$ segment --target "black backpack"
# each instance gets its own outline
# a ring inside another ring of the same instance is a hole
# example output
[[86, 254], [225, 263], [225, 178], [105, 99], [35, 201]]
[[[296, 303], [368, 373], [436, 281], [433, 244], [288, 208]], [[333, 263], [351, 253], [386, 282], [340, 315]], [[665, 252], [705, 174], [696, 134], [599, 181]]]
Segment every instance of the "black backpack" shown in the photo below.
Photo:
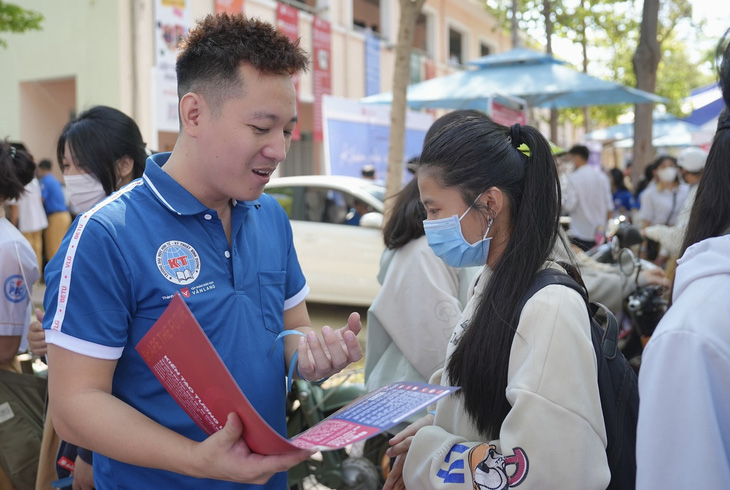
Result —
[[599, 390], [608, 443], [606, 451], [611, 474], [611, 479], [608, 489], [635, 489], [636, 467], [636, 431], [638, 418], [639, 398], [637, 375], [618, 347], [618, 323], [613, 313], [601, 304], [589, 302], [585, 286], [574, 268], [562, 264], [575, 278], [557, 269], [545, 269], [538, 272], [534, 282], [517, 307], [515, 318], [518, 319], [525, 304], [536, 292], [548, 285], [559, 284], [572, 288], [581, 294], [587, 304], [591, 326], [591, 336], [597, 360]]

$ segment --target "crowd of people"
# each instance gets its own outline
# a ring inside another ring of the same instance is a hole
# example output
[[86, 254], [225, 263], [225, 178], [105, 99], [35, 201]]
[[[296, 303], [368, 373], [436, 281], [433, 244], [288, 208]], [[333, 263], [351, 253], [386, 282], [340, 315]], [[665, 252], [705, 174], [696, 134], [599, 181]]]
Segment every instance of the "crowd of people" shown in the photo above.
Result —
[[[276, 200], [262, 192], [272, 173], [286, 157], [297, 120], [296, 91], [291, 78], [309, 68], [308, 54], [268, 22], [223, 14], [202, 18], [183, 40], [177, 61], [180, 132], [172, 152], [150, 154], [134, 120], [116, 109], [95, 105], [65, 125], [57, 142], [57, 160], [66, 188], [53, 176], [51, 161], [35, 162], [26, 148], [0, 141], [0, 271], [4, 292], [0, 309], [0, 396], [0, 433], [0, 488], [50, 488], [58, 478], [71, 488], [286, 488], [286, 470], [314, 455], [310, 449], [269, 456], [253, 452], [242, 437], [243, 421], [232, 412], [212, 436], [203, 432], [170, 395], [134, 348], [179, 291], [235, 380], [269, 426], [286, 437], [286, 377], [321, 381], [365, 356], [365, 382], [370, 391], [394, 381], [428, 382], [461, 388], [395, 429], [388, 454], [392, 459], [385, 489], [617, 488], [607, 453], [609, 437], [587, 302], [579, 292], [555, 283], [531, 293], [536, 276], [547, 268], [581, 279], [588, 296], [620, 312], [630, 279], [585, 254], [605, 240], [611, 218], [623, 215], [640, 229], [641, 256], [656, 265], [641, 272], [641, 281], [666, 287], [672, 303], [645, 349], [638, 381], [641, 396], [636, 442], [636, 489], [730, 487], [729, 397], [724, 389], [730, 379], [730, 333], [725, 289], [730, 271], [730, 111], [722, 114], [709, 152], [693, 147], [657, 158], [634, 194], [620, 168], [605, 172], [592, 162], [588, 147], [576, 144], [562, 157], [573, 169], [564, 173], [541, 131], [528, 125], [501, 126], [479, 111], [456, 110], [436, 120], [426, 135], [420, 156], [409, 164], [415, 175], [396, 197], [383, 229], [385, 247], [378, 279], [383, 287], [369, 310], [366, 350], [359, 343], [360, 315], [352, 313], [341, 328], [313, 328], [305, 300], [309, 290], [294, 249], [289, 219]], [[48, 365], [46, 416], [17, 411], [15, 386], [33, 375], [23, 374], [16, 355], [25, 351], [41, 357]], [[730, 45], [720, 44], [719, 79], [725, 101], [730, 107]], [[46, 286], [43, 310], [32, 311], [31, 291], [41, 279]], [[34, 420], [22, 436], [6, 420]], [[567, 231], [560, 222], [564, 215], [571, 217]], [[372, 168], [362, 178], [376, 178]]]

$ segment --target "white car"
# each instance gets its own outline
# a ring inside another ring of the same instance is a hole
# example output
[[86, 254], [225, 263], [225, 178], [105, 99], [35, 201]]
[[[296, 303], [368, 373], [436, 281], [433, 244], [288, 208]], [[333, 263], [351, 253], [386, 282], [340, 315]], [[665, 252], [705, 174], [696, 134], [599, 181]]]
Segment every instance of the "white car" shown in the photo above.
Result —
[[380, 260], [384, 247], [382, 232], [385, 188], [370, 181], [354, 177], [323, 175], [309, 175], [274, 178], [266, 185], [265, 192], [275, 198], [287, 213], [292, 224], [294, 245], [304, 274], [311, 291], [307, 299], [311, 302], [369, 307], [380, 288], [377, 278]]

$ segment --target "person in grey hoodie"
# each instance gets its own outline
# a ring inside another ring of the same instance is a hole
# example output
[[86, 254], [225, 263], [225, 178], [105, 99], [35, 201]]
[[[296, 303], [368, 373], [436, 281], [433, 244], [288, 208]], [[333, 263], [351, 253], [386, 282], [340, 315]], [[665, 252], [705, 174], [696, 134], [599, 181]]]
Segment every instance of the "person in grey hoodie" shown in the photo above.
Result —
[[[637, 489], [730, 488], [730, 341], [730, 303], [728, 299], [730, 280], [730, 115], [726, 109], [720, 117], [717, 131], [705, 165], [704, 175], [698, 186], [674, 281], [671, 306], [661, 321], [643, 353], [639, 384], [641, 401], [637, 434]], [[717, 50], [723, 55], [719, 71], [723, 96], [726, 105], [730, 105], [730, 58], [729, 29]]]

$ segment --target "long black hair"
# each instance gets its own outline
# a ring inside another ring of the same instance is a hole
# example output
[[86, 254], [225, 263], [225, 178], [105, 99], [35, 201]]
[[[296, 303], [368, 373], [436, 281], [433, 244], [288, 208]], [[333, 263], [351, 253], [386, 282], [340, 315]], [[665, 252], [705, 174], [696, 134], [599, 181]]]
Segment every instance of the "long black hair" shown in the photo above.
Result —
[[719, 117], [717, 131], [714, 137], [705, 165], [703, 175], [698, 185], [694, 204], [692, 208], [687, 229], [682, 247], [681, 254], [690, 246], [707, 238], [724, 235], [730, 226], [730, 160], [730, 113], [728, 109], [730, 102], [730, 29], [723, 37], [717, 49], [719, 83], [726, 108]]
[[[458, 188], [465, 203], [474, 203], [479, 194], [492, 187], [498, 187], [509, 202], [511, 233], [506, 248], [496, 264], [471, 320], [448, 362], [449, 377], [453, 384], [463, 387], [458, 393], [463, 396], [466, 410], [482, 433], [489, 438], [498, 434], [501, 425], [511, 407], [505, 396], [510, 350], [515, 331], [513, 319], [517, 305], [532, 283], [537, 272], [550, 256], [558, 236], [560, 207], [560, 189], [557, 171], [549, 144], [538, 130], [529, 126], [506, 127], [485, 118], [465, 117], [447, 126], [423, 147], [419, 168], [427, 168], [442, 186]], [[489, 209], [474, 205], [484, 218], [488, 217]], [[523, 142], [529, 149], [529, 156], [517, 149]]]
[[95, 106], [84, 112], [64, 126], [57, 144], [57, 158], [62, 171], [66, 144], [68, 144], [72, 156], [79, 167], [100, 181], [107, 195], [115, 191], [119, 179], [115, 163], [125, 155], [133, 160], [132, 177], [139, 178], [143, 173], [147, 156], [145, 145], [139, 129], [133, 119], [116, 109], [105, 106]]
[[0, 203], [8, 199], [15, 199], [21, 196], [26, 185], [33, 179], [36, 166], [30, 154], [24, 149], [13, 145], [5, 141], [0, 140]]
[[638, 201], [640, 195], [650, 184], [654, 177], [654, 172], [661, 160], [655, 160], [647, 165], [645, 168], [644, 173], [637, 186], [634, 196]]
[[617, 168], [612, 168], [609, 172], [611, 179], [616, 191], [624, 191], [628, 190], [624, 182], [624, 176], [622, 171]]
[[384, 240], [387, 248], [392, 249], [397, 249], [403, 247], [412, 240], [419, 238], [425, 234], [423, 225], [423, 221], [427, 217], [425, 209], [420, 200], [420, 196], [416, 178], [414, 178], [395, 196], [396, 200], [391, 211], [391, 215], [383, 229]]

